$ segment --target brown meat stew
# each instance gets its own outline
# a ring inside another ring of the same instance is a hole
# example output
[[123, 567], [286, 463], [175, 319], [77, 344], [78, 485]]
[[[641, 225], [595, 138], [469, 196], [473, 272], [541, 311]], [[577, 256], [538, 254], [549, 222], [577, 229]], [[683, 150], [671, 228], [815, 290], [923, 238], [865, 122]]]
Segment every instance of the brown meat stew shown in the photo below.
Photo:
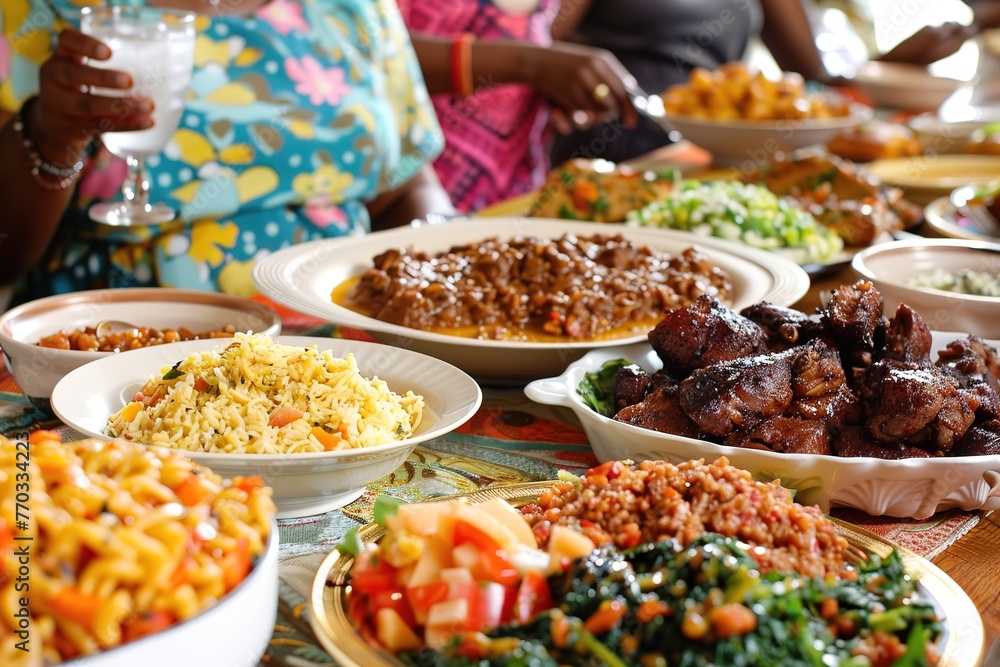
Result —
[[408, 248], [390, 250], [374, 258], [374, 267], [362, 274], [351, 294], [341, 285], [334, 290], [333, 300], [365, 315], [394, 324], [441, 333], [488, 339], [550, 341], [624, 337], [649, 330], [665, 310], [684, 307], [705, 294], [728, 303], [733, 290], [729, 277], [697, 248], [690, 248], [675, 256], [643, 246], [637, 246], [618, 235], [566, 236], [553, 240], [521, 236], [508, 241], [493, 238], [433, 255]]

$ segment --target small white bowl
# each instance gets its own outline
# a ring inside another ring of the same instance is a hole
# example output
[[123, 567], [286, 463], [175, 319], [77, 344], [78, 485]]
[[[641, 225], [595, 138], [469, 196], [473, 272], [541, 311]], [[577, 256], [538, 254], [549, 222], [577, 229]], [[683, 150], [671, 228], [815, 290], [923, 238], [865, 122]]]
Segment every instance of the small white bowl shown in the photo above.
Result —
[[858, 253], [852, 261], [852, 268], [859, 278], [870, 280], [883, 293], [886, 314], [892, 314], [901, 301], [919, 312], [932, 330], [962, 331], [993, 339], [1000, 338], [1000, 298], [962, 294], [926, 287], [918, 287], [908, 284], [917, 276], [934, 273], [939, 268], [950, 273], [966, 269], [1000, 276], [1000, 244], [978, 241], [947, 239], [919, 239], [893, 242], [867, 248]]
[[830, 139], [846, 130], [871, 120], [874, 111], [869, 107], [856, 104], [850, 106], [850, 115], [826, 118], [763, 120], [722, 120], [673, 115], [668, 115], [668, 121], [684, 138], [709, 151], [715, 164], [735, 167], [745, 172], [754, 171], [774, 158], [776, 154], [789, 152], [810, 146], [826, 144]]
[[936, 154], [963, 154], [967, 152], [967, 146], [976, 131], [993, 122], [1000, 122], [1000, 111], [991, 113], [979, 113], [970, 118], [959, 120], [947, 120], [934, 113], [924, 113], [912, 117], [906, 123], [923, 145], [926, 152]]
[[854, 86], [870, 97], [880, 107], [899, 109], [932, 111], [937, 109], [960, 87], [968, 82], [948, 77], [933, 76], [925, 67], [908, 64], [877, 61], [869, 61], [862, 66], [850, 81], [850, 85]]
[[140, 665], [144, 667], [174, 667], [178, 665], [225, 665], [229, 667], [257, 667], [273, 633], [278, 603], [278, 527], [272, 520], [271, 532], [266, 549], [245, 579], [214, 605], [196, 615], [158, 632], [97, 654], [68, 661], [65, 667], [119, 667], [125, 665]]
[[[393, 472], [419, 443], [447, 434], [469, 420], [481, 405], [482, 391], [471, 377], [448, 363], [414, 351], [386, 345], [343, 339], [284, 336], [274, 339], [277, 343], [300, 347], [315, 345], [319, 351], [328, 350], [339, 359], [352, 352], [364, 377], [379, 377], [398, 395], [410, 390], [424, 397], [425, 409], [417, 430], [411, 438], [365, 448], [288, 454], [211, 453], [181, 450], [184, 455], [224, 477], [259, 475], [272, 489], [279, 519], [319, 514], [350, 503], [362, 494], [366, 485]], [[208, 351], [219, 345], [219, 341], [201, 340], [155, 346], [105, 358], [72, 371], [56, 385], [51, 398], [52, 409], [61, 420], [82, 434], [104, 440], [112, 439], [103, 432], [111, 415], [118, 411], [152, 375], [193, 353]]]
[[36, 409], [51, 414], [49, 401], [53, 388], [63, 376], [82, 365], [117, 353], [111, 352], [92, 352], [46, 348], [36, 345], [41, 338], [63, 331], [69, 331], [98, 324], [101, 320], [121, 320], [135, 325], [163, 329], [185, 327], [194, 332], [217, 330], [231, 324], [239, 331], [276, 335], [281, 332], [281, 319], [274, 309], [250, 299], [211, 292], [162, 288], [129, 288], [86, 291], [48, 297], [17, 306], [0, 316], [0, 348], [14, 379]]

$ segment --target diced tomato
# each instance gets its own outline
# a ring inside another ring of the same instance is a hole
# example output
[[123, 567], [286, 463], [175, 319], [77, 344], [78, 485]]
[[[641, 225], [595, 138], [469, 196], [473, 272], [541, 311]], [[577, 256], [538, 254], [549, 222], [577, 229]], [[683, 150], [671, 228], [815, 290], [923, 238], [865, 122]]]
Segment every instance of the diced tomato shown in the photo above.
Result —
[[5, 523], [2, 518], [0, 520], [0, 554], [12, 549], [13, 541], [13, 531], [10, 526]]
[[210, 385], [204, 377], [199, 376], [195, 380], [193, 385], [193, 389], [199, 392], [203, 392], [209, 389]]
[[269, 426], [280, 428], [302, 417], [304, 413], [298, 409], [288, 405], [282, 405], [275, 410], [268, 422]]
[[232, 590], [246, 577], [250, 570], [250, 562], [249, 545], [247, 539], [240, 539], [237, 543], [237, 547], [233, 550], [223, 555], [217, 562], [223, 570], [226, 591]]
[[519, 574], [515, 567], [511, 564], [506, 552], [502, 550], [487, 550], [483, 549], [481, 553], [481, 562], [483, 573], [483, 577], [489, 581], [504, 585], [516, 584], [520, 578]]
[[174, 624], [176, 620], [170, 612], [164, 611], [152, 611], [140, 614], [127, 619], [123, 625], [123, 642], [128, 642], [154, 633], [164, 629]]
[[29, 434], [28, 438], [28, 442], [32, 444], [38, 444], [42, 442], [49, 441], [62, 442], [62, 437], [58, 432], [50, 430], [40, 429]]
[[621, 461], [615, 460], [609, 461], [589, 470], [585, 474], [586, 477], [601, 475], [605, 476], [609, 480], [614, 479], [620, 476], [624, 470], [624, 466]]
[[429, 611], [430, 607], [439, 602], [447, 599], [449, 592], [449, 584], [444, 582], [439, 582], [410, 588], [409, 587], [406, 591], [410, 606], [416, 611], [418, 615], [425, 614]]
[[393, 609], [406, 624], [410, 627], [416, 627], [417, 623], [411, 604], [408, 601], [406, 592], [400, 588], [394, 589], [385, 589], [369, 594], [368, 598], [369, 602], [369, 610], [372, 617], [377, 616], [379, 610], [387, 608]]
[[554, 605], [549, 584], [546, 578], [539, 573], [530, 570], [525, 576], [518, 590], [514, 608], [515, 620], [520, 623], [527, 623], [537, 614], [553, 607]]
[[191, 575], [197, 568], [197, 563], [191, 555], [185, 555], [177, 567], [170, 579], [169, 584], [172, 590], [188, 582]]
[[63, 587], [50, 598], [48, 602], [49, 607], [58, 615], [70, 620], [86, 628], [90, 628], [104, 601], [100, 596], [84, 594], [74, 586], [69, 585]]
[[495, 552], [501, 548], [499, 544], [485, 531], [479, 527], [462, 520], [456, 520], [454, 527], [454, 546], [458, 546], [469, 541], [482, 551], [490, 551]]
[[487, 630], [498, 626], [502, 623], [506, 593], [505, 587], [497, 583], [489, 582], [481, 582], [478, 588], [475, 607], [476, 613], [475, 621], [480, 625], [479, 630]]
[[520, 582], [516, 584], [505, 586], [505, 590], [504, 603], [501, 618], [501, 625], [507, 624], [515, 620], [515, 608]]
[[354, 589], [370, 595], [380, 591], [397, 589], [396, 579], [397, 571], [383, 559], [376, 550], [367, 550], [356, 558], [351, 570], [351, 584]]
[[344, 438], [338, 433], [332, 433], [318, 426], [311, 429], [310, 434], [315, 437], [324, 448], [325, 451], [331, 451], [336, 450], [341, 444]]

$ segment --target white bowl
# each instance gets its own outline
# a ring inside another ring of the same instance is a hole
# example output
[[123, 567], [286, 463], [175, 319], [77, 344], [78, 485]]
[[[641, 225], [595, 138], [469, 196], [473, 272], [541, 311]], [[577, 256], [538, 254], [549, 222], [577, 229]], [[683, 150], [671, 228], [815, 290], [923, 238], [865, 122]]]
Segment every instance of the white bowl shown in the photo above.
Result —
[[49, 398], [56, 383], [69, 372], [86, 363], [120, 353], [75, 351], [40, 347], [36, 343], [45, 336], [95, 325], [103, 320], [120, 320], [139, 326], [176, 329], [183, 326], [195, 332], [215, 330], [231, 324], [239, 331], [276, 335], [282, 330], [280, 316], [270, 307], [246, 298], [201, 291], [160, 288], [129, 288], [86, 291], [43, 298], [17, 306], [0, 316], [0, 343], [5, 361], [19, 387], [38, 410], [51, 413]]
[[911, 110], [936, 110], [960, 87], [968, 82], [953, 78], [934, 76], [924, 67], [910, 64], [876, 61], [869, 61], [860, 67], [856, 75], [850, 80], [850, 84], [869, 96], [880, 107]]
[[965, 331], [987, 338], [1000, 338], [1000, 298], [962, 294], [926, 287], [910, 286], [909, 281], [917, 276], [932, 273], [939, 268], [950, 273], [966, 269], [1000, 276], [1000, 243], [947, 239], [920, 239], [894, 242], [868, 248], [858, 253], [852, 262], [852, 268], [858, 277], [872, 281], [884, 296], [886, 314], [892, 314], [900, 302], [906, 303], [921, 314], [931, 329]]
[[[817, 504], [826, 512], [834, 505], [860, 509], [872, 515], [925, 518], [948, 508], [1000, 510], [1000, 456], [948, 457], [890, 460], [803, 454], [787, 454], [722, 445], [642, 428], [604, 417], [585, 405], [575, 390], [586, 373], [595, 371], [609, 359], [627, 358], [651, 373], [660, 368], [661, 362], [647, 343], [628, 346], [594, 351], [569, 366], [561, 376], [531, 382], [525, 389], [526, 395], [535, 402], [569, 407], [579, 420], [599, 461], [626, 459], [637, 461], [664, 459], [675, 463], [702, 458], [709, 460], [725, 455], [733, 465], [748, 470], [760, 481], [780, 479], [783, 486], [796, 490], [796, 500], [804, 504]], [[957, 333], [934, 333], [934, 350], [942, 349], [949, 341], [965, 336]]]
[[66, 662], [67, 667], [120, 667], [124, 666], [159, 667], [175, 667], [179, 665], [225, 665], [229, 667], [257, 667], [274, 631], [278, 602], [278, 527], [273, 521], [266, 549], [245, 579], [214, 605], [196, 615], [158, 632], [100, 653]]
[[838, 117], [813, 119], [754, 120], [717, 120], [669, 114], [668, 121], [684, 138], [711, 152], [715, 163], [735, 167], [746, 173], [750, 173], [771, 162], [777, 153], [785, 153], [809, 146], [824, 144], [842, 132], [870, 120], [873, 116], [873, 110], [867, 106], [855, 104], [851, 106], [850, 115]]
[[289, 308], [334, 322], [368, 331], [380, 341], [426, 353], [454, 364], [486, 384], [523, 385], [525, 381], [560, 372], [570, 362], [591, 349], [645, 339], [645, 333], [619, 340], [594, 340], [559, 343], [481, 340], [425, 331], [392, 324], [361, 315], [330, 300], [332, 288], [372, 267], [372, 257], [393, 248], [410, 247], [429, 252], [440, 252], [459, 244], [479, 242], [491, 237], [507, 239], [525, 235], [551, 239], [567, 234], [584, 235], [620, 235], [633, 243], [675, 254], [697, 244], [713, 262], [728, 272], [734, 285], [734, 307], [739, 308], [764, 300], [782, 305], [794, 304], [809, 288], [809, 276], [790, 260], [737, 243], [672, 230], [533, 218], [468, 218], [437, 225], [401, 228], [369, 235], [302, 243], [272, 254], [256, 263], [253, 278], [262, 293]]
[[972, 118], [951, 121], [942, 118], [935, 113], [924, 113], [911, 117], [906, 123], [920, 141], [924, 147], [925, 151], [940, 154], [961, 154], [966, 153], [967, 145], [976, 131], [993, 122], [1000, 122], [1000, 110], [992, 114], [984, 113], [977, 114]]
[[[183, 451], [185, 455], [225, 477], [259, 474], [272, 489], [279, 518], [315, 515], [350, 503], [361, 495], [366, 485], [394, 471], [418, 444], [450, 432], [471, 418], [481, 403], [482, 391], [472, 378], [446, 362], [408, 350], [374, 343], [340, 339], [287, 336], [275, 339], [281, 344], [304, 347], [314, 345], [339, 357], [354, 352], [360, 372], [367, 377], [379, 376], [396, 394], [412, 390], [425, 398], [425, 412], [414, 437], [382, 445], [350, 450], [288, 454], [235, 454]], [[88, 436], [109, 440], [104, 430], [110, 416], [119, 410], [149, 377], [190, 354], [213, 349], [220, 341], [200, 340], [146, 348], [104, 358], [70, 372], [56, 385], [51, 401], [54, 412], [65, 423]]]

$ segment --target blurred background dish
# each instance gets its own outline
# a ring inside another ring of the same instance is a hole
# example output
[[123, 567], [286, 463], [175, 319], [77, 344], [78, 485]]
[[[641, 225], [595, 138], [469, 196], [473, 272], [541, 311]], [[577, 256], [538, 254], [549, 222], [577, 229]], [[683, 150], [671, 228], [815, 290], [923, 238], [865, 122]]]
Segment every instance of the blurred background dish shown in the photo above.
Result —
[[62, 377], [79, 366], [116, 353], [42, 347], [37, 344], [42, 338], [87, 327], [93, 327], [103, 320], [120, 320], [159, 330], [186, 328], [194, 332], [207, 332], [231, 326], [237, 331], [277, 335], [281, 330], [280, 316], [270, 307], [246, 298], [201, 291], [164, 288], [129, 288], [86, 291], [48, 297], [17, 306], [0, 316], [0, 341], [5, 361], [15, 380], [35, 408], [50, 413], [49, 398], [53, 388]]
[[948, 196], [954, 189], [971, 184], [988, 182], [1000, 176], [1000, 156], [974, 155], [925, 155], [917, 157], [877, 160], [866, 165], [867, 170], [886, 183], [902, 188], [906, 198], [920, 205], [926, 205], [940, 197]]
[[940, 154], [962, 154], [968, 152], [968, 145], [976, 131], [991, 123], [1000, 121], [1000, 109], [993, 116], [984, 112], [976, 113], [973, 118], [948, 120], [935, 113], [923, 113], [912, 117], [907, 121], [907, 125], [921, 142], [925, 151]]
[[645, 339], [645, 332], [623, 338], [542, 342], [482, 339], [452, 335], [397, 325], [368, 317], [335, 303], [330, 296], [334, 288], [372, 268], [372, 258], [389, 250], [408, 247], [430, 253], [445, 251], [460, 244], [478, 243], [490, 238], [509, 239], [530, 236], [542, 239], [558, 238], [564, 235], [619, 235], [633, 243], [675, 255], [696, 244], [712, 263], [729, 273], [735, 302], [745, 305], [764, 299], [781, 304], [793, 304], [808, 290], [809, 278], [801, 268], [789, 260], [731, 242], [666, 230], [607, 226], [597, 223], [527, 218], [468, 218], [441, 225], [404, 228], [359, 237], [325, 240], [301, 244], [273, 254], [257, 263], [253, 277], [263, 294], [292, 309], [331, 321], [369, 331], [378, 340], [435, 356], [463, 369], [484, 384], [522, 384], [527, 380], [550, 375], [590, 349]]
[[[859, 278], [870, 280], [884, 295], [886, 312], [893, 312], [900, 302], [905, 302], [922, 315], [933, 330], [963, 331], [986, 338], [1000, 339], [1000, 243], [946, 239], [920, 239], [894, 242], [864, 249], [855, 256], [852, 266]], [[960, 293], [947, 288], [949, 279], [957, 281], [959, 289], [983, 292], [984, 294]]]
[[965, 215], [954, 205], [949, 197], [941, 197], [928, 204], [925, 208], [925, 221], [928, 226], [943, 237], [979, 241], [995, 242], [1000, 241], [1000, 235], [993, 234], [994, 224], [982, 227], [974, 220]]
[[824, 144], [843, 131], [868, 121], [874, 116], [871, 107], [856, 104], [851, 106], [849, 115], [823, 118], [764, 120], [724, 120], [686, 116], [669, 113], [667, 118], [686, 139], [710, 152], [716, 164], [752, 169], [772, 159], [779, 154], [818, 144]]
[[[366, 485], [394, 471], [418, 444], [454, 430], [474, 415], [482, 400], [482, 392], [472, 378], [446, 362], [404, 349], [353, 340], [288, 336], [275, 339], [280, 344], [304, 347], [314, 345], [341, 358], [350, 352], [355, 355], [360, 373], [369, 378], [377, 375], [398, 395], [410, 390], [424, 397], [425, 405], [423, 417], [412, 437], [387, 444], [361, 448], [289, 454], [238, 454], [183, 451], [186, 456], [224, 476], [259, 475], [271, 487], [279, 518], [315, 515], [357, 500]], [[170, 367], [189, 354], [214, 349], [218, 341], [202, 340], [141, 349], [125, 355], [110, 355], [71, 372], [58, 383], [52, 395], [52, 410], [67, 424], [87, 436], [109, 440], [104, 431], [110, 417], [130, 401], [139, 387], [164, 367]]]
[[956, 91], [968, 82], [958, 79], [933, 75], [923, 66], [900, 63], [871, 60], [860, 67], [854, 77], [850, 79], [850, 85], [859, 89], [873, 100], [877, 106], [892, 109], [919, 110], [936, 110]]

